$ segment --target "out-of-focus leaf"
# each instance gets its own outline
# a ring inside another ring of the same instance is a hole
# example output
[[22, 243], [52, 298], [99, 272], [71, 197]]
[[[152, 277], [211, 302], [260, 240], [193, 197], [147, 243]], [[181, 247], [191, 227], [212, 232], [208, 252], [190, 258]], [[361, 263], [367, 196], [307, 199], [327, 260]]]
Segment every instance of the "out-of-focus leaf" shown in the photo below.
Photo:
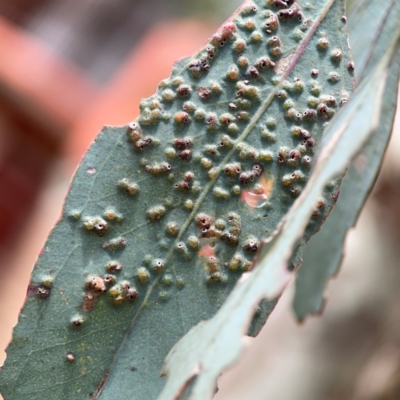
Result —
[[[312, 238], [303, 253], [303, 264], [297, 275], [296, 282], [296, 289], [293, 305], [297, 318], [302, 321], [307, 315], [321, 312], [324, 302], [324, 292], [327, 280], [335, 275], [339, 269], [343, 256], [343, 247], [348, 230], [355, 225], [361, 210], [373, 186], [380, 169], [383, 158], [391, 135], [397, 103], [397, 96], [399, 77], [399, 59], [392, 66], [384, 96], [381, 119], [378, 129], [365, 146], [357, 158], [351, 164], [341, 189], [340, 197], [333, 211], [319, 233]], [[367, 0], [356, 3], [349, 16], [350, 38], [356, 65], [356, 75], [358, 80], [369, 79], [367, 73], [379, 63], [398, 28], [400, 17], [400, 3], [389, 0]], [[369, 23], [368, 31], [364, 28]]]
[[399, 20], [399, 9], [400, 3], [396, 0], [358, 0], [348, 9], [348, 24], [350, 36], [350, 42], [356, 69], [356, 77], [358, 82], [365, 78], [368, 74], [377, 64], [384, 53], [393, 36], [397, 29]]
[[169, 375], [168, 381], [158, 400], [174, 400], [189, 381], [196, 377], [192, 392], [192, 400], [210, 400], [215, 392], [216, 380], [223, 370], [234, 362], [243, 348], [242, 338], [254, 310], [260, 300], [264, 298], [272, 299], [279, 295], [290, 279], [291, 275], [289, 267], [294, 248], [303, 240], [304, 234], [310, 227], [310, 218], [316, 203], [331, 180], [343, 173], [351, 159], [358, 153], [368, 138], [378, 127], [388, 70], [398, 53], [394, 53], [395, 46], [392, 42], [386, 55], [374, 72], [355, 93], [347, 106], [335, 117], [324, 136], [322, 147], [312, 174], [303, 192], [286, 216], [272, 240], [262, 246], [254, 270], [242, 278], [230, 295], [223, 306], [211, 320], [198, 324], [174, 346], [167, 358], [163, 372]]

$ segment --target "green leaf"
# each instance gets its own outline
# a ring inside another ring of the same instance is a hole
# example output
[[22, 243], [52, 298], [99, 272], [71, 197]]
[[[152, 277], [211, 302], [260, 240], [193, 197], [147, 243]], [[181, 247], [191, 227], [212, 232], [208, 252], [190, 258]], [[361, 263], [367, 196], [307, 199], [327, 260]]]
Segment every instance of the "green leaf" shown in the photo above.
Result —
[[[277, 9], [270, 1], [259, 0], [245, 5], [193, 57], [179, 61], [174, 67], [171, 77], [160, 83], [156, 95], [141, 102], [141, 118], [127, 126], [116, 128], [106, 127], [95, 140], [76, 173], [59, 222], [51, 234], [34, 269], [27, 299], [14, 332], [0, 376], [0, 387], [5, 400], [66, 399], [115, 398], [155, 399], [166, 381], [159, 378], [164, 358], [175, 343], [197, 323], [214, 315], [244, 272], [249, 270], [262, 239], [271, 234], [305, 186], [324, 127], [349, 97], [353, 87], [353, 72], [347, 68], [350, 58], [341, 0], [298, 1], [290, 11]], [[334, 204], [339, 183], [335, 180], [326, 190], [304, 239], [316, 232]], [[256, 335], [277, 301], [262, 302], [253, 319], [249, 332]]]
[[[358, 0], [350, 5], [348, 12], [348, 24], [350, 35], [350, 42], [353, 56], [356, 68], [356, 77], [358, 82], [365, 78], [375, 67], [384, 53], [393, 36], [397, 29], [398, 22], [399, 4], [396, 0]], [[364, 28], [368, 25], [368, 29]]]
[[[303, 255], [303, 264], [297, 275], [296, 282], [296, 289], [293, 306], [299, 320], [303, 320], [307, 315], [321, 312], [324, 304], [324, 293], [326, 282], [338, 272], [343, 256], [343, 247], [348, 230], [355, 225], [361, 210], [376, 180], [392, 131], [397, 102], [397, 94], [399, 79], [399, 61], [392, 66], [384, 96], [385, 101], [382, 107], [381, 121], [378, 129], [365, 146], [357, 158], [350, 166], [343, 184], [338, 202], [329, 218], [322, 228], [319, 234], [312, 238], [306, 248]], [[356, 74], [359, 80], [369, 79], [366, 74], [378, 64], [397, 29], [400, 18], [400, 3], [376, 1], [369, 1], [359, 2], [356, 9], [351, 13], [349, 18], [350, 38], [357, 68]], [[365, 36], [360, 34], [365, 31], [365, 25], [368, 21], [372, 23]], [[365, 37], [369, 38], [366, 43]]]
[[393, 51], [393, 44], [386, 56], [367, 81], [357, 90], [347, 106], [337, 115], [325, 134], [321, 152], [309, 181], [302, 194], [290, 210], [273, 238], [262, 247], [255, 269], [244, 277], [236, 286], [223, 306], [212, 319], [197, 325], [174, 346], [167, 358], [164, 370], [170, 376], [166, 385], [158, 400], [170, 400], [178, 398], [178, 394], [187, 383], [196, 376], [191, 399], [196, 400], [207, 400], [212, 398], [215, 392], [217, 377], [236, 360], [243, 348], [242, 338], [253, 311], [262, 297], [272, 299], [279, 295], [291, 278], [292, 273], [289, 267], [293, 251], [309, 228], [309, 221], [316, 203], [331, 179], [343, 173], [349, 162], [357, 153], [369, 137], [378, 127], [384, 89], [390, 64], [398, 57], [400, 47], [397, 41], [397, 52]]

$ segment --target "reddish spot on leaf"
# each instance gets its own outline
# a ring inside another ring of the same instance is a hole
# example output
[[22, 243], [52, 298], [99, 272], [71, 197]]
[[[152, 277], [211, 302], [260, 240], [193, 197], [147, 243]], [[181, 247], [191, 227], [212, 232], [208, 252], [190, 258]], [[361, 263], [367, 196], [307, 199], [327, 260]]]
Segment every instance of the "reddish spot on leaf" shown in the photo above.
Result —
[[257, 190], [243, 190], [241, 197], [242, 201], [246, 203], [249, 207], [254, 208], [260, 208], [264, 206], [267, 202], [270, 197], [273, 188], [274, 180], [272, 177], [267, 179], [263, 176], [261, 176], [260, 181], [262, 187]]
[[274, 185], [274, 179], [273, 177], [265, 178], [263, 175], [260, 179], [260, 182], [263, 188], [265, 196], [266, 195], [269, 199], [271, 196], [271, 195]]
[[199, 252], [199, 256], [210, 257], [215, 256], [215, 248], [208, 244], [200, 248]]
[[266, 203], [268, 199], [266, 195], [264, 193], [258, 194], [251, 190], [247, 191], [245, 189], [242, 193], [242, 197], [241, 198], [246, 204], [252, 208], [259, 208], [263, 207]]

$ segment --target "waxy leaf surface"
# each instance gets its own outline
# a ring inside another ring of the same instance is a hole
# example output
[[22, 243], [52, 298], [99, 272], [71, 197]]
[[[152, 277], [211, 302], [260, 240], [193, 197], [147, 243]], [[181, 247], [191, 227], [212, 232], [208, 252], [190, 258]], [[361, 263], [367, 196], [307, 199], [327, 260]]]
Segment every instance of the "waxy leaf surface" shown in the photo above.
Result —
[[[106, 127], [95, 140], [76, 173], [59, 222], [51, 234], [34, 269], [26, 303], [20, 315], [0, 378], [1, 394], [8, 400], [115, 398], [156, 399], [166, 380], [159, 376], [165, 358], [171, 348], [191, 327], [215, 314], [243, 273], [250, 270], [262, 239], [270, 235], [301, 193], [308, 179], [315, 152], [325, 126], [349, 98], [353, 87], [353, 75], [345, 23], [343, 0], [287, 1], [291, 3], [258, 0], [245, 3], [194, 56], [177, 62], [170, 78], [161, 82], [155, 95], [141, 102], [141, 114], [137, 121], [118, 128]], [[317, 203], [303, 242], [320, 227], [336, 200], [339, 182], [332, 180]], [[261, 302], [253, 317], [249, 333], [257, 334], [276, 302]]]
[[[307, 315], [321, 312], [324, 304], [324, 293], [326, 285], [328, 279], [337, 274], [343, 257], [343, 247], [348, 230], [355, 225], [361, 210], [374, 184], [380, 169], [384, 154], [390, 139], [397, 105], [400, 59], [390, 69], [389, 82], [384, 95], [385, 101], [382, 107], [382, 113], [379, 127], [360, 153], [356, 160], [352, 162], [342, 185], [339, 199], [331, 215], [318, 234], [311, 239], [303, 254], [303, 264], [296, 277], [296, 292], [293, 305], [298, 319], [303, 320]], [[356, 77], [359, 82], [368, 79], [368, 73], [379, 63], [398, 28], [398, 22], [400, 18], [400, 3], [392, 0], [365, 0], [356, 4], [350, 9], [349, 18], [350, 39], [356, 68]], [[369, 29], [365, 32], [365, 25], [369, 23]]]
[[210, 400], [215, 392], [217, 379], [222, 372], [235, 361], [244, 348], [243, 337], [255, 306], [264, 298], [273, 299], [279, 296], [291, 278], [292, 273], [289, 267], [293, 252], [310, 227], [310, 218], [316, 203], [332, 178], [342, 175], [351, 159], [357, 154], [369, 137], [378, 127], [385, 85], [392, 84], [387, 80], [389, 68], [397, 64], [400, 47], [400, 34], [396, 44], [389, 47], [389, 51], [371, 76], [371, 83], [366, 82], [357, 90], [346, 108], [339, 113], [325, 133], [313, 172], [302, 194], [297, 200], [280, 225], [272, 240], [264, 241], [253, 271], [245, 275], [232, 292], [223, 306], [212, 319], [200, 323], [189, 331], [172, 349], [166, 360], [164, 372], [170, 375], [166, 386], [158, 399], [163, 400], [174, 400], [186, 384], [196, 375], [191, 400]]

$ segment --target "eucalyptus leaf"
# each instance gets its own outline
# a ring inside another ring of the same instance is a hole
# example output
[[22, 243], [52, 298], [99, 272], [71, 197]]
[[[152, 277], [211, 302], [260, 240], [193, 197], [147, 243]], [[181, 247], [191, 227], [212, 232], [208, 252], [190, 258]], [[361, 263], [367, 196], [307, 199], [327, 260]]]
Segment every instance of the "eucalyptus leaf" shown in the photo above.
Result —
[[166, 385], [158, 400], [174, 400], [189, 381], [197, 376], [192, 392], [192, 400], [207, 400], [212, 398], [216, 388], [216, 381], [220, 374], [237, 359], [244, 346], [242, 338], [255, 307], [262, 298], [272, 299], [279, 296], [290, 279], [292, 274], [289, 266], [293, 250], [302, 241], [309, 224], [314, 207], [325, 188], [333, 178], [343, 173], [351, 159], [357, 154], [371, 134], [378, 128], [385, 85], [390, 84], [387, 80], [389, 68], [397, 63], [400, 47], [400, 34], [394, 43], [390, 46], [388, 52], [374, 72], [355, 93], [346, 107], [336, 116], [327, 130], [322, 148], [311, 176], [302, 194], [296, 201], [280, 225], [274, 237], [269, 241], [264, 241], [254, 270], [243, 277], [232, 292], [223, 306], [211, 320], [202, 322], [192, 329], [173, 348], [167, 358], [163, 371], [170, 376]]
[[[166, 380], [159, 378], [164, 359], [174, 344], [198, 322], [213, 317], [243, 274], [253, 268], [253, 261], [263, 239], [271, 235], [303, 190], [310, 174], [315, 152], [325, 126], [349, 98], [354, 86], [354, 80], [345, 22], [343, 0], [299, 1], [290, 5], [262, 0], [245, 3], [193, 57], [183, 59], [175, 64], [171, 77], [161, 82], [155, 95], [141, 102], [141, 116], [124, 127], [106, 127], [97, 137], [76, 172], [60, 220], [50, 236], [34, 268], [27, 298], [0, 374], [0, 387], [5, 400], [68, 399], [156, 399]], [[340, 179], [327, 185], [314, 213], [302, 243], [318, 230], [335, 203]], [[274, 299], [260, 304], [253, 311], [250, 333], [257, 333], [276, 303]]]
[[[375, 67], [386, 50], [388, 44], [397, 30], [399, 17], [399, 2], [395, 0], [358, 0], [350, 5], [348, 12], [348, 24], [350, 35], [350, 41], [355, 64], [357, 81], [361, 82], [368, 74]], [[368, 25], [368, 29], [364, 28]]]
[[[298, 319], [302, 320], [309, 314], [315, 314], [322, 311], [324, 304], [324, 294], [326, 282], [337, 273], [343, 258], [343, 247], [348, 230], [355, 225], [361, 210], [366, 201], [378, 175], [385, 152], [390, 139], [397, 105], [397, 95], [399, 79], [399, 61], [393, 65], [388, 79], [389, 83], [384, 94], [385, 101], [382, 107], [381, 121], [378, 129], [370, 139], [357, 158], [350, 166], [343, 184], [338, 202], [329, 218], [318, 234], [311, 239], [303, 254], [303, 264], [297, 275], [296, 282], [296, 291], [293, 306]], [[366, 0], [358, 3], [356, 7], [351, 10], [349, 17], [350, 39], [356, 67], [356, 75], [358, 80], [369, 79], [367, 73], [378, 64], [385, 53], [387, 45], [396, 33], [400, 16], [400, 3], [389, 0], [385, 1], [378, 0], [372, 1]], [[370, 27], [364, 36], [366, 22]]]

